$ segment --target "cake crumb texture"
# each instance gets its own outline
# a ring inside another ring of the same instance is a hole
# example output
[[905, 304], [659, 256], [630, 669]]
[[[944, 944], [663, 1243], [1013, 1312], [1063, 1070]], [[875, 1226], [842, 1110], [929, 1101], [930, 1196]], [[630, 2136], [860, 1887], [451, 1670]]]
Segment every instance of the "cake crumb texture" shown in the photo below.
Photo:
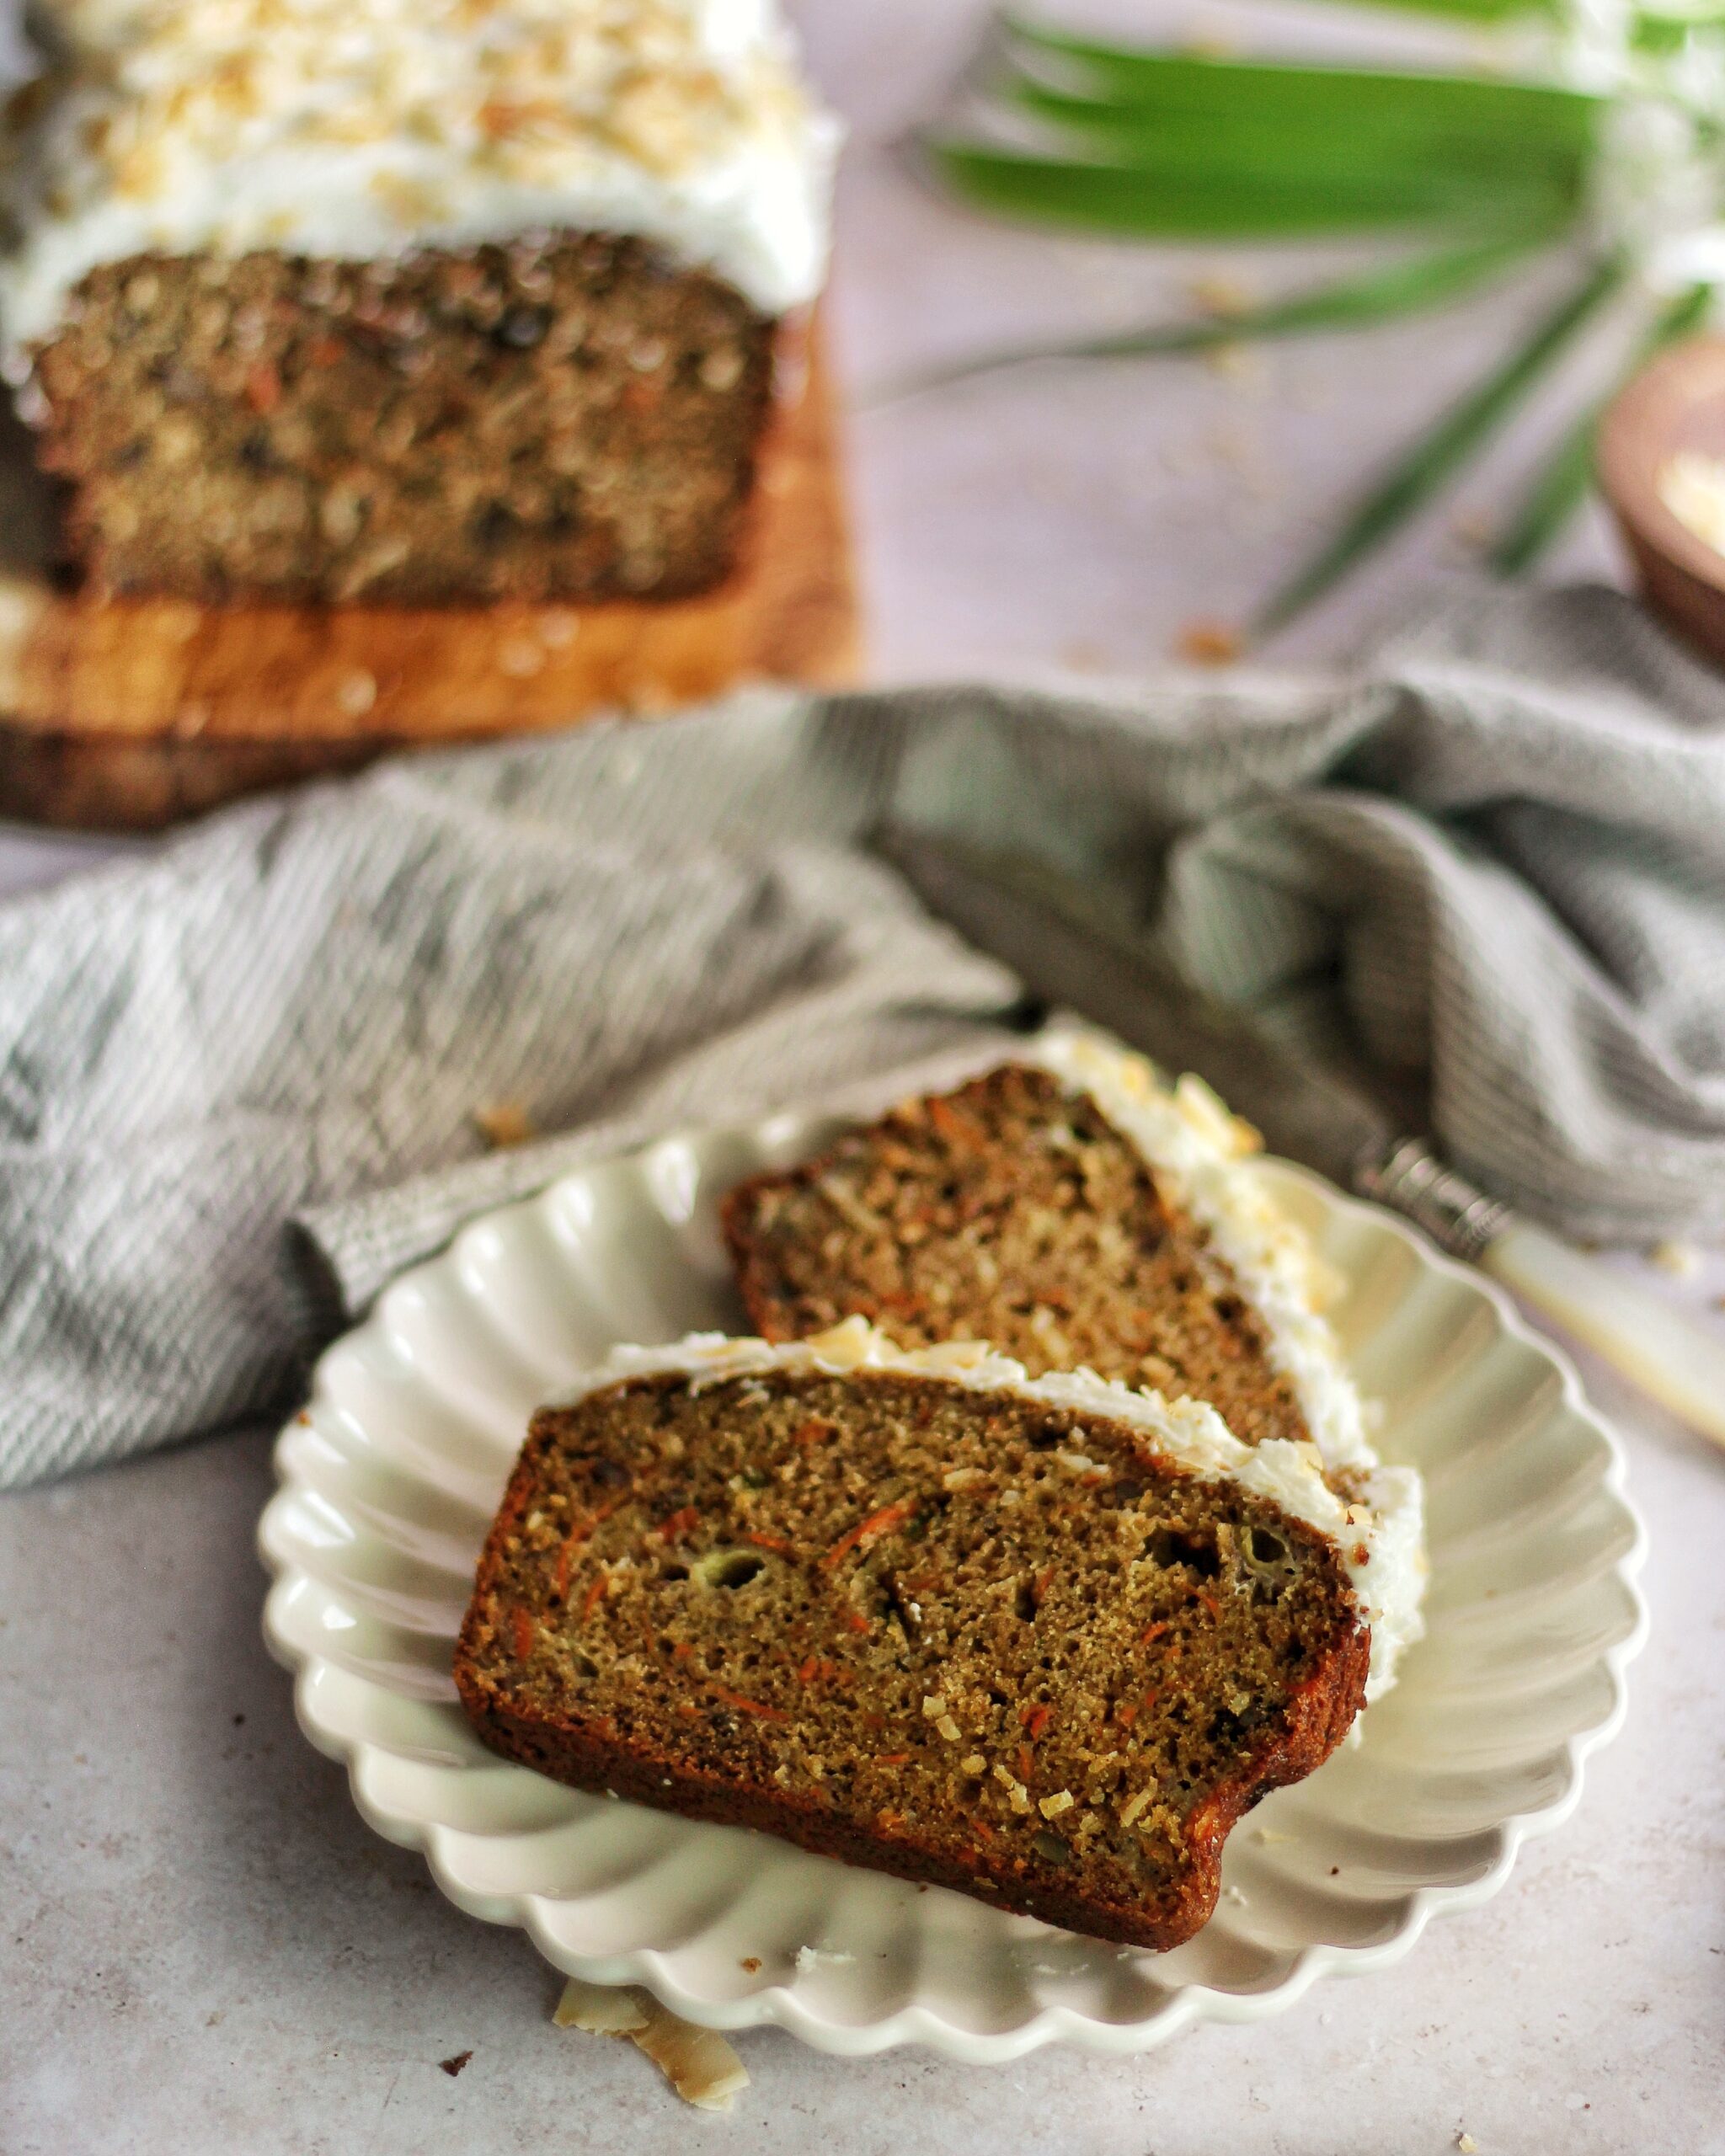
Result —
[[769, 1341], [808, 1337], [856, 1313], [911, 1348], [949, 1339], [985, 1339], [1035, 1374], [1085, 1367], [1117, 1382], [1209, 1401], [1242, 1442], [1311, 1437], [1293, 1380], [1273, 1363], [1266, 1326], [1206, 1234], [1087, 1093], [1070, 1091], [1041, 1067], [1009, 1064], [949, 1094], [911, 1101], [798, 1167], [753, 1178], [726, 1198], [722, 1219], [751, 1323]]
[[827, 1854], [959, 1890], [1119, 1942], [1166, 1948], [1192, 1935], [1215, 1905], [1222, 1843], [1233, 1820], [1266, 1789], [1309, 1773], [1338, 1742], [1360, 1705], [1370, 1640], [1337, 1545], [1261, 1495], [1174, 1467], [1128, 1424], [1018, 1396], [884, 1369], [829, 1376], [781, 1370], [722, 1380], [669, 1373], [623, 1381], [537, 1415], [484, 1553], [457, 1654], [457, 1684], [473, 1725], [493, 1748], [563, 1780], [693, 1816], [756, 1826]]
[[737, 563], [774, 385], [775, 329], [734, 291], [704, 273], [675, 270], [638, 241], [564, 234], [368, 264], [257, 253], [237, 259], [143, 255], [90, 271], [56, 335], [35, 357], [41, 462], [68, 483], [69, 550], [102, 589], [161, 591], [210, 603], [250, 595], [295, 602], [551, 600], [676, 596], [713, 586]]

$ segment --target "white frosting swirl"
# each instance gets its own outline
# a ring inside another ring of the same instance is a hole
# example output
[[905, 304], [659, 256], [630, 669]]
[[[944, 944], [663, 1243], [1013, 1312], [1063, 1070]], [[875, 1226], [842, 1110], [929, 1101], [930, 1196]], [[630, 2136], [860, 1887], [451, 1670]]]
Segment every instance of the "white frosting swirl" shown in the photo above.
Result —
[[1278, 1209], [1257, 1178], [1241, 1172], [1241, 1165], [1260, 1145], [1256, 1132], [1230, 1112], [1210, 1088], [1189, 1073], [1171, 1086], [1151, 1063], [1094, 1033], [1060, 1027], [1028, 1043], [1024, 1056], [1049, 1070], [1071, 1093], [1087, 1093], [1112, 1127], [1135, 1148], [1161, 1182], [1203, 1228], [1264, 1324], [1272, 1365], [1289, 1379], [1311, 1432], [1330, 1468], [1375, 1465], [1359, 1394], [1342, 1361], [1333, 1334], [1316, 1307], [1325, 1283], [1321, 1265], [1308, 1238]]
[[56, 21], [68, 54], [59, 71], [27, 94], [8, 190], [18, 243], [0, 268], [0, 316], [12, 350], [52, 334], [73, 287], [93, 266], [146, 251], [230, 256], [256, 248], [363, 261], [557, 230], [622, 232], [654, 242], [681, 264], [709, 268], [775, 317], [814, 299], [824, 278], [836, 125], [801, 88], [774, 0], [62, 0]]

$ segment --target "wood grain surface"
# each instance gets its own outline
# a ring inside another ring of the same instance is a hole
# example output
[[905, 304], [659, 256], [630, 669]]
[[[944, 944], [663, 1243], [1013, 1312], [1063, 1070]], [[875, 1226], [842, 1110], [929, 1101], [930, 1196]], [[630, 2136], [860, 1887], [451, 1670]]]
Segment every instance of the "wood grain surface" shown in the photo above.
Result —
[[93, 598], [58, 592], [30, 552], [45, 548], [41, 514], [16, 465], [28, 448], [16, 434], [0, 446], [13, 471], [0, 489], [12, 542], [0, 584], [0, 814], [55, 825], [113, 830], [154, 828], [258, 788], [357, 766], [389, 750], [456, 744], [567, 726], [601, 712], [661, 713], [751, 678], [836, 686], [853, 678], [857, 659], [857, 613], [830, 396], [816, 337], [801, 388], [783, 407], [763, 453], [754, 526], [740, 570], [713, 591], [685, 601], [430, 608], [236, 604], [216, 607], [153, 597]]

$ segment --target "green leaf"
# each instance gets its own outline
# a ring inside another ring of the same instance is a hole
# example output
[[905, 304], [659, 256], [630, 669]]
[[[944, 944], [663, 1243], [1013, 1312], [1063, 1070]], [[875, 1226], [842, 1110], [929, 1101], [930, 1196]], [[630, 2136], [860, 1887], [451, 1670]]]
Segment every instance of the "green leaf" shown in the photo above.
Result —
[[[1517, 149], [1574, 162], [1590, 154], [1597, 111], [1589, 104], [1552, 104], [1536, 90], [1508, 104], [1494, 93], [1479, 103], [1448, 97], [1416, 101], [1395, 93], [1418, 77], [1389, 78], [1365, 75], [1325, 85], [1321, 94], [1288, 97], [1284, 83], [1265, 90], [1265, 71], [1205, 63], [1210, 75], [1205, 94], [1126, 99], [1088, 94], [1031, 76], [1005, 76], [997, 88], [1000, 101], [1060, 131], [1113, 143], [1160, 141], [1177, 133], [1185, 140], [1201, 141], [1206, 130], [1225, 129], [1242, 145], [1257, 131], [1326, 142], [1336, 155], [1428, 157], [1436, 152], [1498, 159]], [[1469, 83], [1467, 88], [1497, 91], [1503, 86]]]
[[1122, 237], [1207, 239], [1306, 237], [1423, 225], [1486, 231], [1554, 229], [1575, 214], [1575, 192], [1535, 169], [1523, 180], [1472, 184], [1447, 173], [1204, 170], [1072, 162], [971, 143], [935, 141], [925, 146], [936, 170], [954, 191], [980, 206], [1042, 221]]
[[1546, 0], [1361, 0], [1361, 3], [1405, 13], [1419, 13], [1480, 24], [1501, 24], [1529, 18], [1552, 17], [1559, 12]]
[[1371, 324], [1450, 302], [1494, 278], [1546, 241], [1546, 234], [1538, 232], [1418, 255], [1353, 277], [1343, 278], [1228, 315], [1124, 331], [1096, 339], [1022, 346], [996, 351], [919, 375], [899, 385], [890, 394], [900, 398], [1032, 360], [1173, 356], [1263, 339]]
[[1587, 146], [1572, 141], [1567, 125], [1550, 130], [1535, 115], [1519, 131], [1468, 130], [1441, 115], [1427, 120], [1358, 109], [1344, 120], [1311, 114], [1262, 115], [1241, 109], [1204, 113], [1099, 104], [1023, 83], [1010, 92], [1017, 107], [1060, 131], [1075, 157], [1183, 177], [1245, 178], [1282, 185], [1322, 184], [1336, 179], [1411, 184], [1437, 199], [1537, 186], [1578, 197], [1590, 159]]
[[1599, 101], [1567, 90], [1479, 77], [1238, 62], [1103, 45], [1042, 29], [1008, 25], [994, 96], [997, 112], [1017, 121], [1016, 135], [935, 138], [926, 147], [937, 173], [955, 192], [990, 210], [1076, 228], [1138, 237], [1263, 238], [1423, 227], [1483, 230], [1553, 224], [1578, 211], [1587, 189]]
[[1591, 488], [1599, 410], [1589, 410], [1563, 435], [1529, 487], [1512, 519], [1487, 557], [1488, 566], [1498, 575], [1511, 576], [1525, 571], [1566, 527]]
[[1254, 627], [1260, 634], [1283, 626], [1342, 579], [1354, 564], [1421, 510], [1512, 410], [1609, 296], [1620, 288], [1626, 273], [1622, 260], [1612, 257], [1597, 264], [1487, 378], [1453, 407], [1353, 510], [1336, 533], [1261, 610]]
[[[1488, 556], [1489, 567], [1507, 577], [1525, 572], [1559, 537], [1592, 489], [1597, 430], [1606, 400], [1600, 400], [1573, 423], [1535, 474], [1516, 510]], [[1618, 387], [1665, 345], [1699, 326], [1706, 318], [1714, 296], [1712, 286], [1697, 285], [1668, 303], [1637, 347], [1632, 359], [1618, 378]]]
[[1289, 61], [1242, 61], [1156, 49], [1107, 45], [1008, 18], [1002, 51], [1012, 79], [1033, 79], [1092, 103], [1216, 115], [1232, 111], [1264, 120], [1306, 117], [1348, 126], [1360, 113], [1413, 125], [1445, 120], [1455, 126], [1517, 136], [1530, 127], [1562, 134], [1579, 148], [1589, 144], [1605, 100], [1588, 93], [1543, 83], [1478, 75], [1322, 67]]

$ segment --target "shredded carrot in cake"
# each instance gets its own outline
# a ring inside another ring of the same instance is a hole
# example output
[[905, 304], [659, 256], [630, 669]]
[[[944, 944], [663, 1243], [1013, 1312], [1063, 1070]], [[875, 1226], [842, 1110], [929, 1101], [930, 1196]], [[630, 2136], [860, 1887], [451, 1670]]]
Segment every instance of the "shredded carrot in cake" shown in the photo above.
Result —
[[782, 1722], [788, 1721], [790, 1718], [783, 1710], [740, 1694], [712, 1679], [708, 1679], [708, 1689], [721, 1702], [738, 1710], [763, 1719]]
[[948, 1144], [961, 1150], [980, 1150], [988, 1143], [986, 1135], [977, 1123], [947, 1098], [935, 1096], [927, 1103], [928, 1119], [933, 1127]]
[[559, 1549], [553, 1572], [553, 1584], [559, 1598], [568, 1594], [571, 1564], [575, 1551], [590, 1539], [598, 1527], [627, 1501], [626, 1492], [587, 1514], [570, 1528]]
[[831, 1569], [841, 1562], [844, 1557], [865, 1542], [873, 1542], [916, 1513], [920, 1500], [915, 1497], [907, 1497], [886, 1506], [863, 1519], [842, 1536], [825, 1554], [820, 1561], [824, 1568]]

